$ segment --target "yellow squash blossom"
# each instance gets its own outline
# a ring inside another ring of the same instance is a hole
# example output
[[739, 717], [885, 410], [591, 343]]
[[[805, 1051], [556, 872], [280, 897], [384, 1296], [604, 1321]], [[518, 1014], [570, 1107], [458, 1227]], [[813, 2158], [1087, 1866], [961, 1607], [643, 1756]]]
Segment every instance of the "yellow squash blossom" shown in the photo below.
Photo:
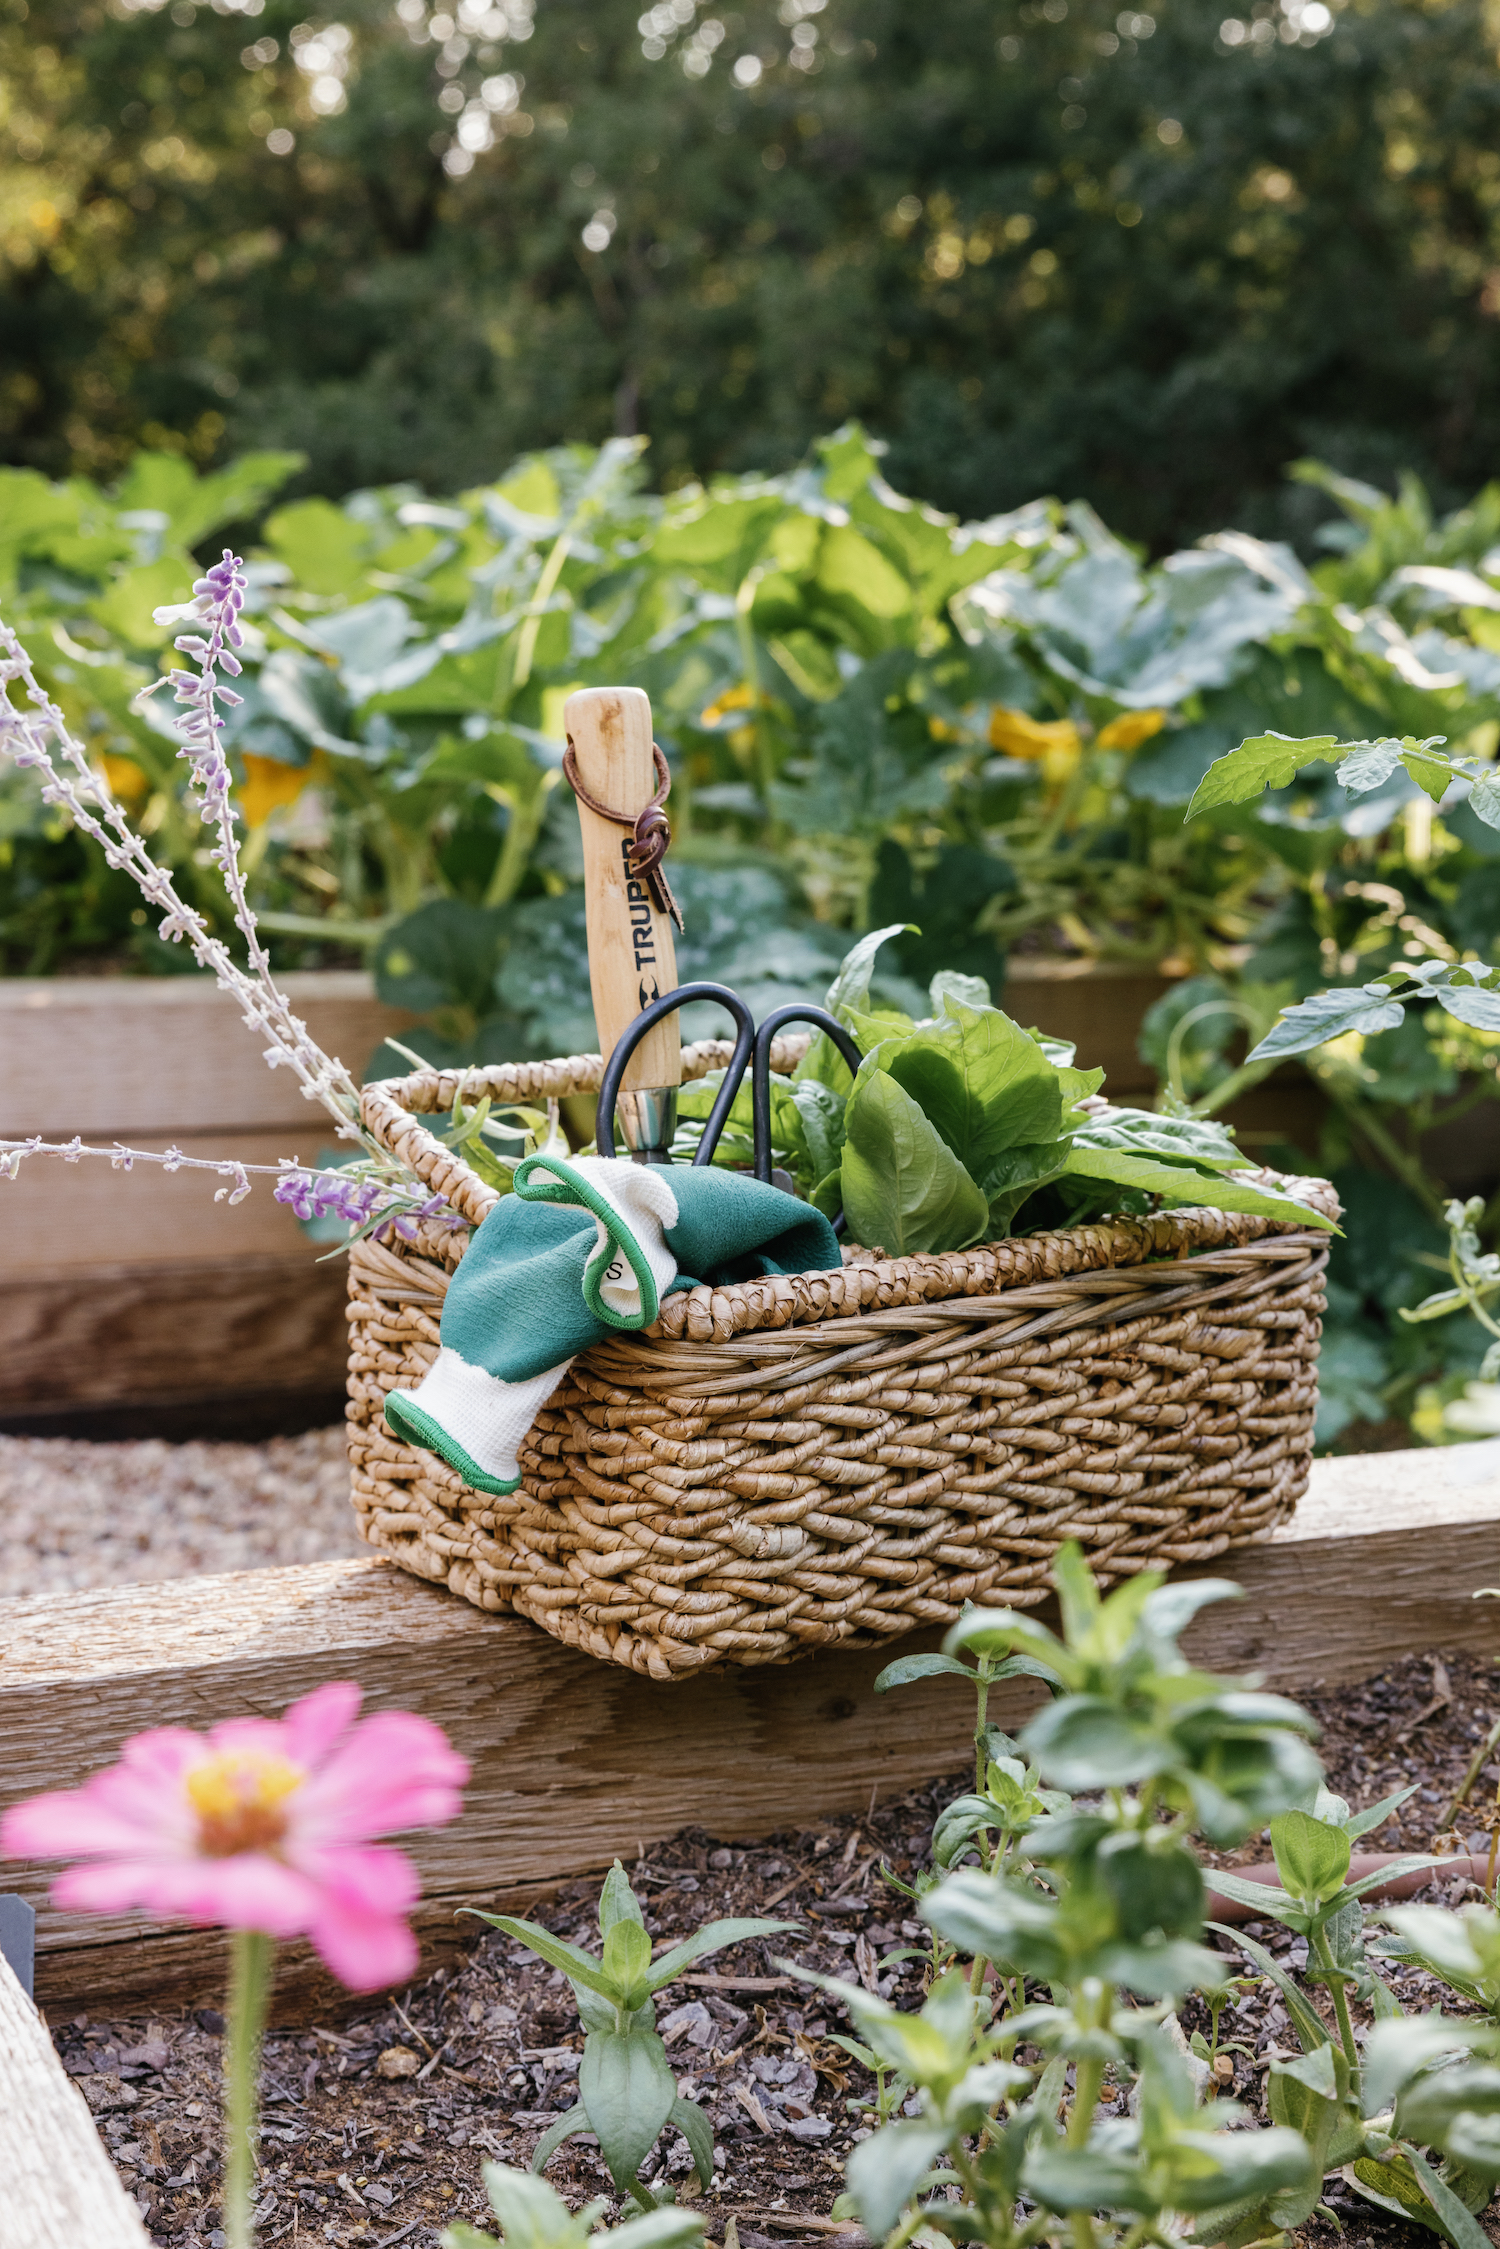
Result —
[[1161, 708], [1123, 713], [1102, 728], [1096, 739], [1098, 748], [1132, 750], [1156, 735], [1165, 724], [1167, 713]]
[[149, 794], [150, 784], [148, 775], [132, 757], [105, 752], [101, 760], [104, 777], [111, 792], [118, 801], [128, 806], [137, 806]]
[[1017, 710], [998, 705], [991, 710], [988, 738], [992, 747], [1014, 758], [1037, 762], [1046, 781], [1055, 785], [1065, 782], [1077, 766], [1082, 748], [1080, 733], [1071, 721], [1040, 722]]
[[750, 709], [755, 699], [753, 692], [748, 683], [742, 682], [725, 691], [700, 713], [700, 724], [708, 729], [719, 726], [725, 717], [734, 712]]
[[306, 788], [326, 777], [327, 759], [323, 751], [315, 751], [308, 764], [300, 767], [246, 752], [241, 755], [246, 777], [244, 784], [235, 791], [248, 828], [252, 831], [262, 827], [275, 809], [294, 804]]

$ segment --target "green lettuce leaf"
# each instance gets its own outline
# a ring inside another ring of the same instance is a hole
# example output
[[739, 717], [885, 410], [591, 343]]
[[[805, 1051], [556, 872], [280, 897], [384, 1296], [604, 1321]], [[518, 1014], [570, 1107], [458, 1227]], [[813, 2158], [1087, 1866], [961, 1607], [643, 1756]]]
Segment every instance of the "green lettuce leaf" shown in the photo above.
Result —
[[878, 1069], [862, 1069], [845, 1113], [846, 1138], [842, 1161], [842, 1199], [851, 1238], [867, 1246], [884, 1248], [891, 1256], [958, 1250], [978, 1241], [986, 1231], [989, 1213], [985, 1195], [918, 1105], [895, 1080]]

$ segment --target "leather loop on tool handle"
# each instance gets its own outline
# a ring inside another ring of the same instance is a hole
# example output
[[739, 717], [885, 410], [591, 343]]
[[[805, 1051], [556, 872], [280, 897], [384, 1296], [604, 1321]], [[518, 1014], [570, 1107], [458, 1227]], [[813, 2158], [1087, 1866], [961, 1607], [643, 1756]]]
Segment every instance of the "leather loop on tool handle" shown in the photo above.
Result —
[[[567, 699], [564, 716], [569, 748], [564, 768], [577, 796], [584, 855], [590, 981], [601, 1054], [607, 1061], [617, 1041], [640, 1012], [677, 985], [673, 920], [657, 889], [664, 838], [665, 762], [654, 744], [649, 700], [638, 688], [581, 688]], [[676, 1014], [659, 1021], [631, 1053], [620, 1090], [627, 1093], [676, 1087], [681, 1083], [680, 1038]]]
[[603, 805], [584, 787], [579, 775], [574, 747], [570, 738], [563, 762], [563, 773], [578, 800], [602, 820], [633, 830], [629, 861], [631, 873], [647, 883], [658, 911], [669, 914], [680, 933], [684, 926], [681, 912], [666, 876], [663, 863], [671, 842], [670, 822], [662, 808], [671, 791], [671, 774], [664, 755], [654, 740], [652, 744], [653, 767], [659, 784], [655, 794], [639, 815], [633, 817]]

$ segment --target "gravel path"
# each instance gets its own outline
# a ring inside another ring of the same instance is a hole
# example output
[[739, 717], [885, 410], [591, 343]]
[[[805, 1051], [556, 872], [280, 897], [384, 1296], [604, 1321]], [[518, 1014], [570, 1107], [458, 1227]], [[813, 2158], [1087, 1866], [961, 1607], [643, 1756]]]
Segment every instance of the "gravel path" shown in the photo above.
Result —
[[256, 1445], [152, 1440], [98, 1444], [78, 1440], [0, 1437], [0, 1598], [356, 1556], [369, 1552], [355, 1533], [342, 1426]]

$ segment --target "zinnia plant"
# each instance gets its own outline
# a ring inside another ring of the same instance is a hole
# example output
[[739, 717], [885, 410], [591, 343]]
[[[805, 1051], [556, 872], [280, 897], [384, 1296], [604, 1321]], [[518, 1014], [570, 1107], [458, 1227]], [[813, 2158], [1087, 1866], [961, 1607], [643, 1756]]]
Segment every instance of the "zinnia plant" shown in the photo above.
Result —
[[295, 1703], [281, 1720], [236, 1718], [201, 1734], [177, 1726], [144, 1731], [125, 1743], [119, 1761], [74, 1790], [47, 1793], [14, 1807], [0, 1821], [0, 1852], [15, 1857], [73, 1859], [53, 1887], [54, 1903], [95, 1913], [134, 1911], [226, 1927], [232, 1934], [230, 1990], [225, 2012], [225, 2138], [224, 2223], [229, 2249], [249, 2249], [259, 2058], [278, 1940], [305, 1935], [337, 1979], [354, 1991], [376, 1990], [412, 1976], [419, 1952], [407, 1918], [420, 1894], [417, 1869], [403, 1853], [375, 1839], [454, 1818], [469, 1769], [436, 1725], [413, 1713], [390, 1711], [359, 1719], [361, 1689], [353, 1682], [330, 1682]]

